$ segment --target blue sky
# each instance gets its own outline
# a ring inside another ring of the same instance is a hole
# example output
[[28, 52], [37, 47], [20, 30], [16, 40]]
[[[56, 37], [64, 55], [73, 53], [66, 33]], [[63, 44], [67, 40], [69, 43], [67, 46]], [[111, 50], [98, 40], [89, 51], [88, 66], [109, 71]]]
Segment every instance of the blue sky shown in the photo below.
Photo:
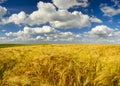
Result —
[[0, 43], [108, 43], [119, 44], [120, 42], [120, 13], [120, 1], [118, 0], [23, 0], [0, 0]]

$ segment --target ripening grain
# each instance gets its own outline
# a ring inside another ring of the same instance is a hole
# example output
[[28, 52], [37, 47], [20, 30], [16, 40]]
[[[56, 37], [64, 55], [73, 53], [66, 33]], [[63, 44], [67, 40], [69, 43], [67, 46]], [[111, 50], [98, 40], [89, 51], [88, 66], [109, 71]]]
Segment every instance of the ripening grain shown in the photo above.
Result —
[[0, 86], [120, 86], [120, 45], [87, 45], [83, 44], [83, 45], [74, 44], [68, 45], [70, 44], [64, 45], [50, 44], [48, 45], [39, 45], [10, 47], [11, 48], [0, 48]]

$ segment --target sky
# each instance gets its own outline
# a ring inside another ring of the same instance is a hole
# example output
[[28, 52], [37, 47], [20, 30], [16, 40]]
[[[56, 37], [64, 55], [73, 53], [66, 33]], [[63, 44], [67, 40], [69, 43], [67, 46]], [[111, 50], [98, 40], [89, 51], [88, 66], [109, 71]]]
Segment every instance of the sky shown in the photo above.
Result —
[[120, 44], [120, 0], [18, 0], [0, 0], [0, 44], [7, 43], [90, 43], [99, 44], [103, 43], [108, 44]]

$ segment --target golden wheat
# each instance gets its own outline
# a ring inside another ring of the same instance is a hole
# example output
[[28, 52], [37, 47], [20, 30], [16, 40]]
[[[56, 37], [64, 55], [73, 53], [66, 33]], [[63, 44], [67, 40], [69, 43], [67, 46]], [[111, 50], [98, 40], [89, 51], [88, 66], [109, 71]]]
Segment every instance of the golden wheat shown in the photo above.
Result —
[[120, 45], [93, 45], [87, 44], [89, 45], [81, 44], [82, 45], [76, 44], [72, 44], [60, 45], [54, 44], [50, 44], [48, 45], [39, 45], [25, 46], [6, 48], [0, 48], [0, 86], [120, 86]]

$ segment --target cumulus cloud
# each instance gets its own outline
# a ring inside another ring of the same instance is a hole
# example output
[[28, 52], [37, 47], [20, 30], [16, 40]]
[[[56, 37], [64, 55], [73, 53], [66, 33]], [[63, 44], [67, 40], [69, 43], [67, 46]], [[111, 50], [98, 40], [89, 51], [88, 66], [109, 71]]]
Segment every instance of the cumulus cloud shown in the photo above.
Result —
[[102, 21], [99, 19], [95, 17], [92, 17], [92, 18], [87, 15], [82, 13], [78, 11], [68, 12], [70, 11], [62, 9], [56, 10], [55, 6], [51, 3], [45, 3], [40, 1], [37, 5], [38, 9], [39, 10], [34, 11], [30, 14], [29, 15], [24, 12], [23, 11], [17, 14], [12, 14], [9, 18], [3, 19], [2, 20], [4, 24], [10, 23], [14, 23], [19, 25], [21, 24], [33, 26], [35, 25], [39, 25], [47, 23], [49, 23], [52, 27], [57, 28], [78, 28], [89, 27], [91, 24], [91, 22], [101, 23]]
[[87, 32], [84, 32], [82, 35], [82, 39], [78, 42], [82, 43], [80, 42], [85, 43], [114, 43], [115, 44], [120, 43], [120, 38], [119, 40], [120, 34], [120, 30], [119, 30], [112, 28], [109, 27], [105, 25], [99, 25], [93, 28], [91, 28], [91, 30]]
[[5, 7], [0, 6], [0, 19], [6, 14], [7, 10]]
[[2, 19], [2, 22], [5, 24], [10, 23], [14, 23], [20, 25], [18, 24], [32, 25], [30, 26], [34, 25], [38, 25], [43, 24], [47, 22], [50, 22], [52, 17], [57, 14], [55, 13], [57, 12], [53, 4], [51, 3], [45, 3], [40, 1], [37, 5], [38, 9], [39, 10], [34, 11], [30, 14], [29, 15], [24, 12], [23, 11], [17, 14], [12, 14], [10, 17]]
[[12, 23], [12, 22], [16, 24], [26, 23], [25, 22], [25, 20], [27, 15], [22, 11], [20, 13], [16, 14], [12, 14], [7, 20], [5, 19], [2, 20], [4, 24], [8, 23]]
[[[52, 26], [56, 28], [72, 28], [76, 27], [79, 28], [86, 27], [90, 25], [89, 16], [81, 13], [82, 12], [76, 12], [78, 11], [71, 12], [73, 13], [66, 11], [68, 10], [58, 10], [57, 12], [55, 8], [52, 4], [48, 3], [39, 2], [38, 5], [39, 10], [38, 10], [34, 12], [30, 15], [28, 20], [30, 20], [29, 24], [31, 25], [38, 24], [38, 25], [40, 24], [49, 22], [51, 25]], [[45, 17], [43, 16], [46, 15]]]
[[108, 6], [104, 5], [106, 6], [102, 6], [101, 9], [101, 10], [104, 14], [104, 16], [109, 16], [110, 17], [120, 14], [120, 8], [116, 9], [112, 7]]
[[29, 27], [24, 27], [24, 29], [17, 32], [5, 32], [5, 33], [7, 37], [5, 38], [1, 38], [0, 40], [5, 40], [11, 43], [30, 43], [41, 42], [45, 43], [43, 42], [59, 43], [120, 43], [120, 38], [119, 40], [120, 34], [120, 30], [117, 30], [109, 27], [105, 25], [99, 25], [93, 28], [89, 31], [82, 33], [75, 33], [67, 31], [68, 32], [63, 32], [60, 30], [53, 28], [49, 26], [37, 27], [33, 28]]
[[15, 32], [11, 32], [5, 34], [8, 36], [13, 36], [23, 39], [25, 38], [26, 39], [34, 35], [39, 34], [47, 34], [56, 32], [57, 31], [53, 28], [48, 26], [42, 26], [44, 27], [39, 28], [41, 27], [32, 28], [28, 27], [24, 27], [23, 31], [19, 30], [21, 31]]
[[71, 7], [76, 6], [87, 7], [88, 5], [88, 0], [53, 0], [53, 3], [60, 9], [64, 9], [65, 10], [70, 8]]
[[51, 26], [55, 27], [56, 28], [69, 28], [67, 29], [72, 28], [78, 28], [89, 27], [90, 26], [90, 22], [89, 17], [88, 15], [83, 14], [80, 12], [75, 11], [71, 13], [65, 10], [59, 10], [58, 13], [60, 15], [56, 15], [56, 17], [54, 17], [54, 21], [52, 21], [50, 22]]
[[120, 38], [119, 40], [120, 34], [120, 30], [118, 29], [111, 28], [105, 25], [99, 25], [93, 28], [89, 31], [84, 33], [84, 38], [87, 39], [94, 40], [92, 42], [94, 43], [96, 40], [96, 43], [120, 43]]
[[46, 3], [40, 2], [37, 4], [38, 10], [33, 12], [34, 13], [31, 13], [27, 19], [26, 23], [30, 25], [37, 25], [42, 24], [48, 22], [52, 20], [52, 16], [53, 18], [55, 14], [56, 15], [57, 12], [54, 6], [52, 6], [54, 5], [50, 3]]
[[74, 39], [75, 41], [76, 38], [80, 38], [80, 35], [78, 34], [74, 34], [71, 32], [62, 32], [58, 30], [56, 30], [56, 29], [49, 26], [45, 26], [41, 27], [37, 27], [35, 28], [28, 27], [24, 27], [24, 29], [17, 32], [7, 32], [5, 33], [8, 38], [10, 37], [14, 38], [11, 40], [14, 40], [16, 42], [27, 42], [32, 41], [30, 42], [39, 41], [39, 42], [44, 41], [44, 42], [47, 41], [56, 42], [60, 41], [64, 42], [62, 41], [66, 42], [71, 41]]
[[102, 23], [102, 20], [99, 19], [93, 16], [90, 18], [90, 20], [91, 22]]
[[21, 42], [19, 43], [28, 42], [32, 42], [33, 40], [33, 42], [38, 40], [42, 41], [46, 39], [45, 38], [44, 34], [52, 34], [57, 31], [53, 28], [48, 26], [44, 26], [42, 27], [31, 28], [29, 27], [24, 27], [23, 30], [17, 31], [19, 32], [10, 32], [6, 33], [5, 32], [6, 36], [10, 37], [14, 37], [12, 40], [15, 42]]
[[97, 26], [91, 29], [91, 31], [87, 32], [91, 35], [97, 36], [100, 37], [109, 37], [113, 36], [115, 30], [104, 25], [99, 25], [101, 26]]
[[[77, 33], [66, 30], [65, 31], [57, 28], [69, 29], [72, 28], [79, 28], [88, 27], [90, 26], [92, 22], [97, 23], [102, 23], [104, 22], [100, 19], [94, 16], [90, 17], [90, 16], [79, 11], [74, 11], [70, 12], [68, 9], [75, 6], [87, 7], [88, 5], [88, 0], [53, 0], [53, 3], [49, 3], [41, 2], [43, 1], [38, 2], [37, 7], [38, 9], [30, 14], [27, 14], [23, 11], [17, 14], [12, 14], [11, 16], [3, 18], [4, 15], [6, 14], [7, 10], [5, 7], [0, 6], [0, 21], [4, 24], [12, 23], [25, 26], [23, 29], [16, 32], [8, 32], [3, 30], [2, 33], [3, 34], [7, 36], [5, 37], [0, 37], [0, 43], [24, 43], [43, 42], [50, 42], [55, 43], [53, 42], [60, 43], [103, 43], [120, 43], [120, 38], [119, 40], [120, 35], [120, 31], [113, 28], [111, 28], [105, 25], [99, 25], [91, 29], [90, 31]], [[104, 16], [114, 16], [120, 14], [120, 8], [116, 9], [113, 7], [109, 7], [111, 6], [103, 5], [105, 6], [101, 6], [101, 10], [104, 14]], [[43, 26], [42, 25], [47, 23], [48, 25], [48, 22], [50, 26]], [[117, 6], [117, 1], [113, 0], [116, 4]], [[42, 26], [42, 27], [38, 27], [41, 26]]]

